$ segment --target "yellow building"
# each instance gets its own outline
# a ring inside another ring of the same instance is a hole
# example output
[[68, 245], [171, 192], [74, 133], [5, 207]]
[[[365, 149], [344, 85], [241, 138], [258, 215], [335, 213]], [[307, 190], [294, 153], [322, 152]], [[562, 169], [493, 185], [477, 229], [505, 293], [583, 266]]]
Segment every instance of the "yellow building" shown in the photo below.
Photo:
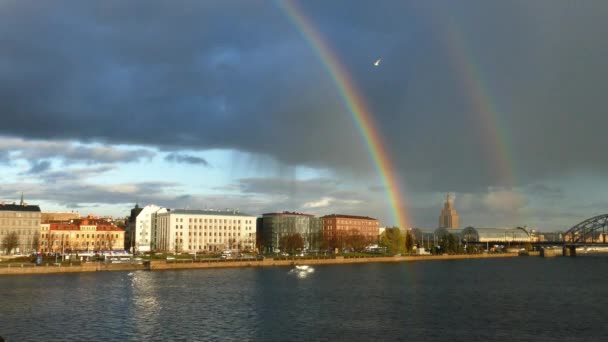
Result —
[[89, 216], [86, 218], [75, 220], [45, 223], [40, 225], [41, 235], [40, 252], [64, 252], [69, 253], [73, 252], [96, 251], [124, 250], [124, 231], [107, 220]]

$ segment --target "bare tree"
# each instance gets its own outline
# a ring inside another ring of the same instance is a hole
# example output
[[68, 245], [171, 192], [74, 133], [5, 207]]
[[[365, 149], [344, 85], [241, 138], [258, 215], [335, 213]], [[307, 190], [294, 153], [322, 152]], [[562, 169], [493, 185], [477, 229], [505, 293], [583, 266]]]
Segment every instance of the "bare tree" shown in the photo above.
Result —
[[7, 254], [10, 254], [14, 248], [15, 249], [18, 246], [19, 242], [19, 238], [16, 232], [13, 231], [6, 235], [2, 240], [2, 248], [7, 251]]
[[298, 232], [294, 234], [287, 235], [281, 237], [279, 243], [281, 251], [291, 253], [304, 249], [304, 241], [302, 237]]
[[352, 233], [347, 236], [347, 241], [346, 245], [350, 248], [352, 248], [354, 251], [359, 252], [363, 251], [367, 245], [367, 241], [366, 237], [357, 230], [350, 232]]
[[32, 247], [37, 253], [40, 247], [40, 235], [39, 233], [35, 233], [32, 240]]
[[111, 234], [106, 235], [108, 249], [111, 250], [113, 250], [113, 248], [116, 242], [116, 238], [115, 238], [114, 234], [110, 233]]
[[179, 254], [181, 252], [182, 248], [182, 240], [181, 238], [177, 238], [175, 244], [175, 254]]

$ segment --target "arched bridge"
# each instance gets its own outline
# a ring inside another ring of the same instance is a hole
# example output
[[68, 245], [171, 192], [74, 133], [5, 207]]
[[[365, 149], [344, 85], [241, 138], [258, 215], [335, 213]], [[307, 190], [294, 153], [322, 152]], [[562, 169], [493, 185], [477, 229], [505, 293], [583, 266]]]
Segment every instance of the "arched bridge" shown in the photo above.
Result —
[[608, 226], [608, 214], [605, 214], [596, 216], [583, 221], [569, 229], [564, 235], [564, 244], [592, 244], [597, 243], [602, 244], [608, 242], [607, 236]]
[[576, 255], [576, 246], [608, 246], [608, 241], [607, 236], [608, 232], [608, 213], [590, 218], [579, 223], [571, 228], [564, 234], [563, 249], [563, 254], [572, 256]]

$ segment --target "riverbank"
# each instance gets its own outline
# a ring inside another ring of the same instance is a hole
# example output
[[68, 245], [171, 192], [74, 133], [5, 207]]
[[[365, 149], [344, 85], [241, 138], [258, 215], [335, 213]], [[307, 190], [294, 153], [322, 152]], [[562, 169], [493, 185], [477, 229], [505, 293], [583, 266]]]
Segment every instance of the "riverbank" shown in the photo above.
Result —
[[452, 260], [497, 258], [518, 257], [513, 253], [500, 254], [459, 255], [419, 256], [370, 257], [347, 258], [339, 256], [334, 258], [320, 259], [298, 259], [276, 260], [272, 258], [266, 258], [262, 260], [226, 260], [208, 261], [189, 260], [173, 261], [155, 260], [141, 264], [122, 264], [88, 263], [76, 266], [34, 266], [25, 264], [0, 265], [0, 275], [22, 275], [45, 274], [91, 272], [118, 271], [146, 270], [155, 271], [186, 269], [236, 268], [241, 267], [266, 267], [302, 265], [322, 265], [345, 264], [398, 262], [414, 262], [438, 260]]

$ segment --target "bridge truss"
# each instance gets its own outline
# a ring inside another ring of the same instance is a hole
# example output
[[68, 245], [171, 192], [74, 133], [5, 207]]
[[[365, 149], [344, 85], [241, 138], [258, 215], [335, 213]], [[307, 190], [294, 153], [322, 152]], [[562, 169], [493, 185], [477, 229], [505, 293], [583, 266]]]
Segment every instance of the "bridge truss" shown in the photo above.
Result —
[[608, 214], [604, 214], [602, 215], [596, 216], [583, 221], [569, 229], [564, 235], [564, 242], [567, 243], [583, 244], [588, 243], [608, 243]]

